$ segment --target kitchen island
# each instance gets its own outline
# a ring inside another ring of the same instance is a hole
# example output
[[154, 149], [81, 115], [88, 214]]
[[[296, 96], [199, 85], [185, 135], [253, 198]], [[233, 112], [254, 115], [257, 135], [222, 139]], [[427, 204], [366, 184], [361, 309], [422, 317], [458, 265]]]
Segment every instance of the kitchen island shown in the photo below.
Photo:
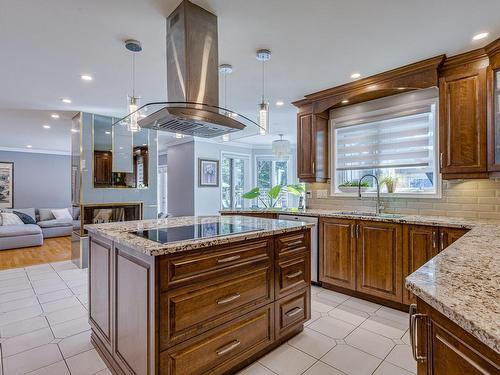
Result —
[[303, 330], [303, 322], [310, 319], [310, 224], [239, 216], [186, 217], [90, 225], [85, 226], [89, 233], [89, 319], [92, 330], [91, 341], [115, 374], [154, 374], [177, 375], [226, 374], [233, 373]]

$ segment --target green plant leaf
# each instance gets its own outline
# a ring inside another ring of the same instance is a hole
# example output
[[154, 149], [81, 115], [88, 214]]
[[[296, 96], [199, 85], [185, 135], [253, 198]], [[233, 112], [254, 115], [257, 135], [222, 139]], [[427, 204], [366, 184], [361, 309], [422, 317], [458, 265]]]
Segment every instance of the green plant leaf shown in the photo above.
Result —
[[247, 192], [242, 195], [242, 198], [247, 199], [254, 199], [259, 197], [260, 195], [260, 188], [258, 187], [256, 187]]
[[293, 195], [298, 196], [305, 191], [304, 186], [301, 184], [289, 184], [291, 185], [287, 185], [287, 192]]
[[275, 185], [268, 191], [267, 195], [273, 200], [278, 198], [280, 194], [282, 188], [281, 185]]

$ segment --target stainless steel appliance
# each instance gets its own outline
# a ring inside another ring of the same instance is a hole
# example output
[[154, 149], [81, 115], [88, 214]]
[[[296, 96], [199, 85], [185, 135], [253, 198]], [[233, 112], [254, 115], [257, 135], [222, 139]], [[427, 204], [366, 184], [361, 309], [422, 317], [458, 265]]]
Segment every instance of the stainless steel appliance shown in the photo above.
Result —
[[318, 228], [318, 217], [313, 217], [296, 215], [284, 214], [280, 214], [277, 219], [283, 220], [287, 220], [300, 221], [314, 224], [314, 226], [311, 230], [311, 280], [313, 284], [319, 284], [319, 265]]

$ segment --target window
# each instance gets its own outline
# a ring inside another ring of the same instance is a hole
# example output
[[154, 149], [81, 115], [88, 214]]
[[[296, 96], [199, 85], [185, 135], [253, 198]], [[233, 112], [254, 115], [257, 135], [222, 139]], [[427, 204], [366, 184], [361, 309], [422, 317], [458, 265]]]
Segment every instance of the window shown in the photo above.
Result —
[[222, 208], [227, 209], [243, 208], [248, 206], [248, 202], [242, 198], [242, 194], [246, 192], [250, 188], [249, 173], [249, 156], [222, 154], [221, 173], [222, 184], [221, 193]]
[[[338, 117], [333, 122], [334, 129], [332, 143], [334, 149], [333, 156], [334, 175], [333, 194], [357, 193], [357, 189], [349, 186], [355, 185], [363, 175], [370, 174], [375, 175], [381, 182], [381, 192], [389, 192], [390, 179], [395, 180], [395, 188], [393, 192], [397, 195], [436, 196], [440, 193], [436, 161], [437, 140], [436, 131], [436, 119], [437, 101], [436, 97], [418, 101], [404, 93], [406, 102], [374, 111], [358, 113], [352, 116]], [[375, 184], [372, 178], [366, 178], [368, 192], [375, 189]], [[385, 98], [384, 103], [389, 101]]]
[[[273, 186], [278, 185], [285, 186], [289, 184], [289, 160], [278, 160], [271, 156], [258, 156], [256, 159], [256, 173], [257, 187], [259, 187], [261, 191], [261, 199], [257, 199], [257, 207], [264, 207], [263, 201], [267, 203], [268, 199], [266, 194]], [[275, 206], [278, 207], [284, 208], [289, 206], [289, 199], [285, 187], [282, 191]]]

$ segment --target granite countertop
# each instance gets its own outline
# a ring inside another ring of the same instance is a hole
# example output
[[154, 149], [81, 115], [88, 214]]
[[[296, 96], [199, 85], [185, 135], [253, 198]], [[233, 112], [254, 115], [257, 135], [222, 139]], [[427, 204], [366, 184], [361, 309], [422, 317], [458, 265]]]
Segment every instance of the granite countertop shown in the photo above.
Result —
[[359, 219], [395, 222], [399, 223], [450, 227], [470, 229], [469, 232], [406, 278], [406, 287], [413, 293], [492, 349], [500, 354], [500, 222], [491, 220], [479, 220], [449, 217], [415, 216], [372, 216], [354, 215], [339, 211], [308, 209], [306, 210], [258, 210], [222, 211], [221, 212], [233, 214], [253, 212], [271, 212], [297, 215]]
[[[89, 224], [84, 226], [88, 231], [102, 236], [117, 243], [127, 246], [150, 256], [157, 256], [176, 253], [184, 251], [198, 249], [240, 241], [270, 236], [299, 230], [312, 227], [312, 224], [282, 220], [275, 220], [238, 216], [188, 216], [172, 218], [97, 224]], [[163, 244], [136, 235], [130, 232], [154, 229], [177, 227], [199, 224], [209, 224], [218, 223], [235, 224], [256, 229], [254, 231], [196, 239], [185, 240]]]

